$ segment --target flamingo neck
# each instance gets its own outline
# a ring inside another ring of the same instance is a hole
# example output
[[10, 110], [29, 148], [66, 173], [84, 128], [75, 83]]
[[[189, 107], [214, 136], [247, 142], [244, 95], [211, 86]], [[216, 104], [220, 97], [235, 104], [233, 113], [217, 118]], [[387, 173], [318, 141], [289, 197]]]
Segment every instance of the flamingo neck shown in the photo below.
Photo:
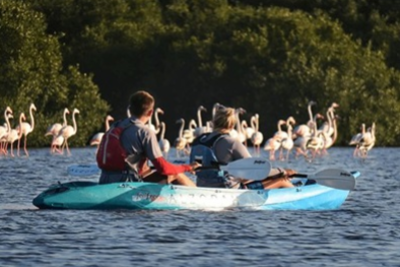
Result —
[[182, 118], [181, 123], [179, 134], [179, 137], [182, 138], [183, 137], [183, 133], [185, 121], [184, 121]]
[[337, 127], [336, 120], [334, 116], [333, 110], [331, 110], [330, 117], [331, 120], [333, 125], [333, 135], [332, 139], [334, 143], [335, 142], [337, 138]]
[[29, 112], [30, 114], [31, 121], [31, 125], [32, 129], [31, 130], [33, 131], [35, 125], [33, 113], [33, 107], [31, 107]]
[[199, 108], [197, 112], [198, 121], [198, 125], [201, 129], [202, 125], [201, 110], [200, 108]]
[[73, 112], [72, 121], [73, 119], [73, 125], [74, 133], [78, 132], [77, 131], [77, 125], [75, 117], [76, 112]]
[[161, 123], [161, 129], [160, 140], [163, 140], [164, 138], [165, 133], [166, 129], [165, 130], [166, 126], [165, 123]]
[[105, 123], [105, 131], [108, 131], [110, 127], [110, 121], [111, 119], [107, 117]]
[[236, 114], [236, 129], [238, 133], [242, 133], [242, 128], [240, 123], [239, 112], [235, 112]]
[[312, 106], [310, 103], [308, 106], [309, 120], [312, 121], [313, 121]]
[[66, 126], [67, 124], [67, 120], [66, 115], [67, 111], [65, 110], [63, 114], [63, 126]]
[[154, 117], [155, 115], [155, 124], [156, 122], [155, 127], [158, 128], [160, 127], [159, 116], [158, 115], [159, 111], [156, 111]]
[[7, 131], [10, 135], [11, 131], [11, 126], [9, 120], [9, 118], [6, 114], [5, 118], [8, 130], [7, 128]]

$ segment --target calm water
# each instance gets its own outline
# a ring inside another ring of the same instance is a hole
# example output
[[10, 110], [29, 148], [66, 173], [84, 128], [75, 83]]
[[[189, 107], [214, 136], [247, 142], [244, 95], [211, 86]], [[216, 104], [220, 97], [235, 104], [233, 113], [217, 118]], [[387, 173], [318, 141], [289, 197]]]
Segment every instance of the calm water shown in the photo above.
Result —
[[300, 172], [312, 173], [327, 167], [337, 167], [361, 172], [356, 188], [338, 211], [242, 211], [232, 210], [220, 212], [190, 211], [58, 211], [38, 210], [31, 203], [32, 199], [52, 183], [79, 180], [96, 181], [97, 177], [70, 177], [65, 171], [70, 164], [94, 162], [94, 148], [72, 149], [72, 156], [52, 156], [47, 149], [30, 150], [30, 158], [0, 158], [0, 176], [2, 183], [0, 190], [0, 266], [213, 266], [391, 266], [400, 266], [400, 208], [400, 178], [399, 170], [400, 148], [374, 148], [366, 160], [354, 159], [350, 148], [331, 148], [328, 155], [311, 163], [302, 159], [285, 162], [275, 162], [274, 165], [294, 168]]

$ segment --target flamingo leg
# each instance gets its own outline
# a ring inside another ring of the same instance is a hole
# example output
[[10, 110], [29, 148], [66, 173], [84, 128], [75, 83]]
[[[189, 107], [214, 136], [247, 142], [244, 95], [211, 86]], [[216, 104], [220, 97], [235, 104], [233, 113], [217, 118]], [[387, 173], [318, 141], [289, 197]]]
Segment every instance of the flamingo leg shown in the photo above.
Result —
[[71, 155], [68, 144], [67, 139], [65, 141], [67, 152], [68, 155]]
[[29, 158], [29, 154], [27, 148], [27, 137], [25, 134], [24, 143], [24, 149], [25, 153]]
[[17, 148], [17, 156], [20, 157], [20, 142], [21, 138], [18, 139]]

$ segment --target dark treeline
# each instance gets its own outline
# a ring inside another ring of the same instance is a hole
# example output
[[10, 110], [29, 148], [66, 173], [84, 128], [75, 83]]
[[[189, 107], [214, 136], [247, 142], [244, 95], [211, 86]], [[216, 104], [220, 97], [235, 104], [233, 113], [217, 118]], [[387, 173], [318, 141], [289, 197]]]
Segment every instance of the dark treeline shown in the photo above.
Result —
[[333, 101], [339, 104], [339, 134], [337, 144], [345, 145], [359, 129], [361, 123], [377, 123], [377, 145], [400, 145], [400, 128], [394, 119], [400, 112], [400, 13], [400, 2], [392, 0], [266, 0], [239, 1], [203, 0], [64, 0], [0, 1], [0, 111], [8, 105], [16, 112], [26, 112], [31, 101], [37, 105], [37, 128], [33, 141], [38, 147], [50, 142], [43, 135], [47, 126], [62, 119], [62, 110], [66, 107], [79, 109], [78, 132], [73, 145], [85, 145], [92, 134], [103, 129], [103, 122], [107, 113], [118, 118], [125, 117], [129, 95], [137, 90], [148, 90], [156, 96], [157, 105], [166, 112], [160, 118], [167, 123], [167, 137], [172, 141], [178, 134], [177, 118], [195, 119], [198, 106], [203, 105], [208, 109], [203, 120], [211, 119], [211, 107], [216, 102], [246, 109], [245, 120], [255, 113], [260, 113], [260, 128], [266, 140], [276, 129], [276, 121], [293, 116], [299, 124], [308, 121], [307, 105], [310, 100], [318, 102], [314, 110], [323, 114]]

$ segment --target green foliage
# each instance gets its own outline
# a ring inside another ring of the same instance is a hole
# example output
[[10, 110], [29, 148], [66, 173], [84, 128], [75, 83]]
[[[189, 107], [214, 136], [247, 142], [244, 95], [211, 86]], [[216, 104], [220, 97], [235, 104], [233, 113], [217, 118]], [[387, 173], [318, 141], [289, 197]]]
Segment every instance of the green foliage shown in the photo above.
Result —
[[[167, 114], [162, 118], [171, 125], [181, 116], [188, 120], [196, 116], [196, 110], [199, 105], [210, 107], [216, 102], [246, 108], [245, 119], [254, 113], [260, 113], [260, 128], [267, 137], [276, 131], [276, 121], [293, 115], [299, 124], [308, 121], [306, 106], [310, 100], [317, 101], [315, 111], [323, 114], [332, 102], [339, 103], [339, 144], [345, 145], [362, 123], [377, 123], [377, 140], [379, 145], [399, 145], [400, 129], [392, 119], [400, 112], [399, 96], [400, 42], [399, 9], [396, 1], [390, 1], [391, 8], [382, 0], [312, 0], [219, 1], [215, 0], [67, 0], [63, 1], [37, 0], [28, 2], [0, 0], [1, 13], [0, 36], [4, 42], [0, 43], [0, 57], [4, 63], [0, 67], [0, 108], [11, 105], [15, 112], [26, 111], [32, 101], [38, 106], [37, 116], [38, 120], [37, 145], [45, 144], [42, 135], [47, 125], [60, 120], [64, 107], [80, 109], [78, 117], [78, 134], [71, 145], [84, 145], [95, 130], [100, 130], [106, 113], [111, 106], [114, 118], [125, 116], [128, 96], [134, 91], [144, 89], [154, 94], [158, 104]], [[178, 131], [169, 126], [167, 136], [171, 139], [176, 137]]]
[[[60, 112], [66, 107], [73, 105], [81, 106], [82, 118], [87, 121], [90, 116], [92, 122], [87, 124], [82, 136], [78, 132], [75, 144], [84, 146], [89, 133], [93, 133], [101, 125], [108, 110], [108, 106], [100, 97], [97, 86], [91, 81], [92, 77], [79, 73], [73, 66], [66, 70], [62, 67], [62, 57], [58, 40], [55, 36], [46, 34], [46, 24], [42, 14], [31, 9], [21, 1], [0, 1], [0, 38], [4, 41], [0, 42], [0, 53], [2, 61], [0, 68], [0, 107], [3, 111], [9, 105], [14, 111], [14, 128], [18, 123], [19, 113], [23, 112], [28, 115], [30, 103], [34, 103], [38, 111], [34, 113], [35, 119], [35, 130], [30, 135], [30, 145], [42, 146], [49, 144], [49, 139], [44, 137], [47, 127], [52, 124], [61, 120]], [[87, 106], [89, 102], [93, 107]]]

